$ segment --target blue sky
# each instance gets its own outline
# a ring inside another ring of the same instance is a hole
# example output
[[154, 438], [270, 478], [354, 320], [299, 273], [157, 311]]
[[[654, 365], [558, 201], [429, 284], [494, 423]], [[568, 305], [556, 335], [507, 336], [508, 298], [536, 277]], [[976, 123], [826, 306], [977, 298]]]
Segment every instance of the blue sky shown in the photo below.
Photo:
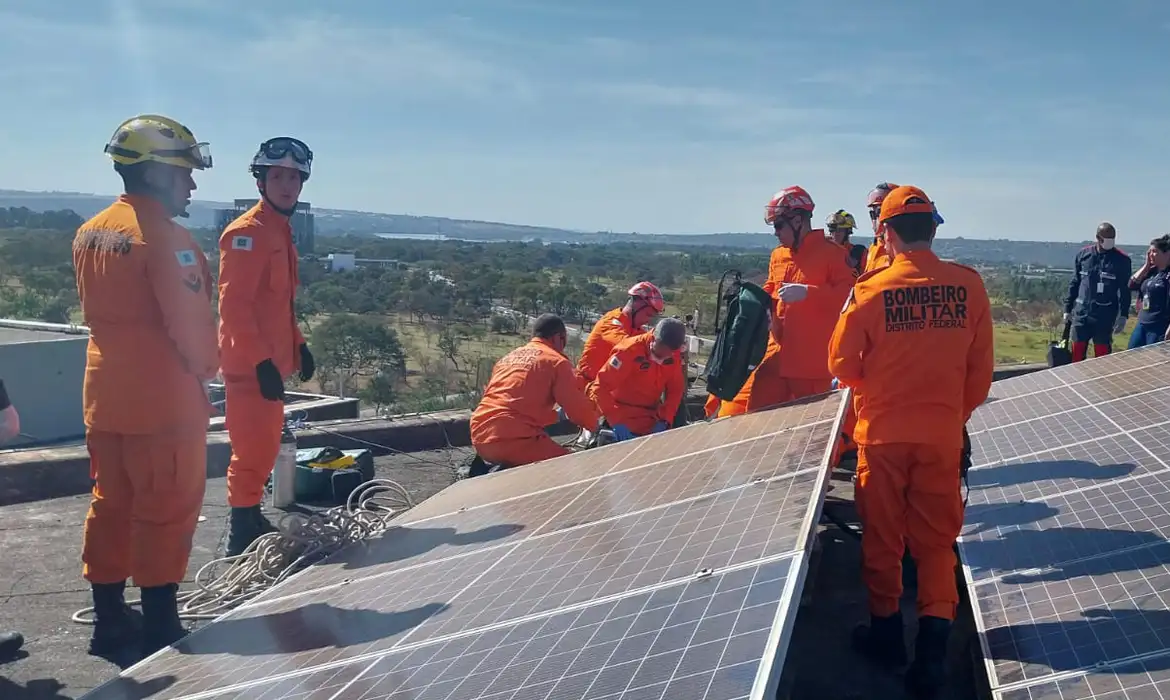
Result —
[[138, 112], [160, 112], [182, 120], [211, 145], [217, 167], [199, 176], [199, 198], [224, 200], [251, 194], [246, 162], [262, 138], [286, 133], [302, 137], [316, 152], [315, 174], [303, 197], [317, 206], [480, 219], [580, 229], [674, 233], [763, 231], [762, 206], [774, 191], [793, 183], [805, 185], [816, 201], [818, 221], [840, 206], [861, 215], [867, 190], [880, 179], [921, 185], [940, 204], [947, 236], [1076, 240], [1088, 238], [1101, 219], [1115, 222], [1122, 240], [1138, 246], [1170, 228], [1165, 202], [1170, 148], [1170, 3], [1163, 0], [1031, 0], [970, 2], [841, 0], [685, 2], [658, 0], [340, 0], [332, 6], [313, 0], [7, 0], [0, 5], [1, 188], [115, 192], [118, 183], [100, 149], [120, 120]]

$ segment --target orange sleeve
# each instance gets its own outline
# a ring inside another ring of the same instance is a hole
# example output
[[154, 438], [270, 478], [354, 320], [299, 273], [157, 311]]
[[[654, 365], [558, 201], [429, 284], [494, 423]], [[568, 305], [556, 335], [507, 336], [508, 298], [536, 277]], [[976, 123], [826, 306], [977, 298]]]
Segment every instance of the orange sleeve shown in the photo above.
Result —
[[255, 228], [244, 227], [224, 232], [220, 239], [219, 310], [221, 323], [229, 327], [235, 342], [232, 349], [245, 357], [248, 365], [253, 367], [263, 361], [274, 357], [275, 351], [263, 337], [255, 315], [258, 288], [262, 279], [266, 279], [269, 255], [259, 246], [260, 239]]
[[995, 359], [994, 348], [994, 333], [989, 300], [982, 280], [977, 278], [976, 284], [969, 285], [969, 302], [975, 302], [971, 320], [974, 332], [974, 337], [968, 352], [967, 373], [964, 389], [964, 423], [968, 420], [975, 409], [986, 400], [993, 380]]
[[842, 385], [857, 388], [863, 378], [862, 356], [868, 348], [870, 343], [869, 331], [865, 317], [865, 308], [857, 303], [856, 288], [848, 296], [845, 307], [838, 319], [830, 340], [829, 349], [828, 370]]
[[774, 296], [779, 285], [779, 281], [777, 271], [778, 264], [779, 248], [773, 250], [769, 260], [768, 275], [767, 279], [762, 286], [763, 290], [770, 296]]
[[553, 392], [556, 403], [562, 407], [570, 420], [579, 427], [592, 431], [596, 430], [599, 420], [595, 405], [587, 397], [581, 388], [578, 377], [569, 361], [565, 360], [556, 364], [553, 386]]
[[[216, 375], [219, 365], [215, 333], [204, 284], [187, 286], [182, 266], [195, 264], [202, 255], [194, 245], [191, 250], [176, 251], [170, 243], [173, 236], [152, 230], [143, 222], [146, 274], [161, 312], [166, 332], [179, 354], [187, 371], [203, 380], [210, 380]], [[193, 283], [199, 281], [202, 276], [190, 278]]]
[[672, 370], [667, 373], [668, 379], [665, 391], [665, 397], [658, 411], [658, 419], [672, 425], [686, 388], [684, 377], [685, 368], [681, 366], [681, 357], [676, 352], [675, 361]]
[[613, 389], [628, 381], [629, 369], [633, 364], [632, 352], [626, 347], [615, 351], [607, 362], [603, 364], [596, 377], [597, 386], [596, 397], [598, 407], [601, 411], [603, 417], [620, 415], [621, 410], [613, 397]]
[[825, 267], [825, 284], [809, 288], [808, 297], [804, 303], [814, 305], [819, 312], [829, 316], [839, 313], [844, 303], [857, 279], [847, 262], [847, 255], [836, 245], [826, 247], [823, 263]]

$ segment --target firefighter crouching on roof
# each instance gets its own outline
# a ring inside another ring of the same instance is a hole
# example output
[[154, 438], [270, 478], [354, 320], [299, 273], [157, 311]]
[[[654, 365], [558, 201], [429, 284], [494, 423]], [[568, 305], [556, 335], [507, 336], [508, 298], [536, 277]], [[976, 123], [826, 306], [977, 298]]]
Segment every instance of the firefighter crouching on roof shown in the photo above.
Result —
[[220, 236], [219, 299], [219, 339], [225, 390], [225, 424], [233, 450], [227, 474], [228, 499], [231, 509], [227, 556], [240, 555], [257, 537], [277, 529], [262, 515], [261, 506], [264, 489], [278, 456], [284, 421], [284, 381], [296, 371], [304, 382], [314, 375], [315, 363], [294, 316], [294, 297], [298, 279], [298, 260], [290, 222], [304, 183], [310, 178], [313, 154], [302, 141], [288, 137], [279, 137], [263, 142], [249, 166], [260, 194], [260, 202], [231, 223]]
[[[101, 656], [116, 654], [138, 641], [147, 655], [176, 641], [186, 634], [177, 615], [176, 591], [185, 574], [204, 491], [206, 474], [206, 438], [211, 410], [205, 387], [218, 371], [209, 264], [187, 230], [171, 220], [185, 213], [194, 189], [192, 170], [212, 167], [207, 143], [198, 143], [188, 127], [161, 115], [140, 115], [119, 125], [105, 148], [124, 183], [124, 194], [78, 229], [73, 246], [73, 263], [84, 322], [90, 329], [83, 394], [86, 441], [94, 483], [82, 548], [83, 575], [91, 584], [96, 617], [89, 652]], [[142, 627], [124, 603], [124, 588], [130, 576], [141, 589]]]
[[1094, 357], [1111, 353], [1113, 335], [1120, 332], [1127, 322], [1131, 301], [1129, 282], [1133, 273], [1132, 262], [1128, 255], [1115, 247], [1116, 231], [1112, 224], [1106, 222], [1098, 225], [1095, 244], [1084, 248], [1076, 255], [1064, 307], [1064, 321], [1072, 321], [1072, 362], [1078, 362], [1086, 359], [1089, 340], [1094, 344]]
[[516, 467], [569, 454], [569, 450], [554, 441], [545, 431], [545, 427], [558, 422], [554, 406], [559, 404], [570, 419], [582, 429], [596, 430], [599, 418], [593, 402], [586, 397], [579, 384], [571, 362], [564, 354], [568, 331], [562, 319], [552, 314], [544, 314], [534, 321], [533, 337], [527, 344], [510, 352], [496, 363], [482, 399], [470, 418], [471, 440], [477, 454], [487, 462], [507, 467]]
[[858, 443], [857, 504], [863, 527], [863, 577], [869, 593], [870, 623], [855, 630], [854, 648], [874, 661], [892, 667], [906, 664], [899, 600], [902, 592], [901, 563], [906, 542], [917, 565], [919, 622], [915, 659], [905, 679], [914, 697], [932, 698], [944, 679], [946, 642], [958, 602], [953, 548], [964, 518], [959, 483], [964, 426], [974, 409], [987, 398], [992, 379], [994, 356], [990, 304], [980, 275], [968, 267], [941, 261], [930, 249], [936, 226], [931, 202], [919, 188], [905, 186], [893, 189], [882, 203], [880, 215], [892, 264], [861, 276], [838, 321], [830, 345], [829, 370], [857, 396], [858, 418], [854, 440]]
[[828, 342], [841, 307], [855, 278], [842, 248], [827, 240], [824, 231], [810, 228], [815, 203], [802, 187], [792, 186], [776, 194], [766, 206], [765, 221], [773, 229], [779, 243], [770, 256], [768, 279], [762, 288], [776, 299], [771, 338], [764, 358], [732, 401], [722, 403], [718, 413], [720, 417], [758, 410], [830, 391], [832, 377], [826, 369]]
[[686, 387], [685, 377], [679, 370], [681, 363], [680, 349], [685, 342], [686, 327], [679, 319], [666, 318], [659, 321], [654, 331], [629, 338], [619, 343], [588, 389], [589, 394], [612, 429], [616, 440], [620, 441], [663, 431], [670, 427]]

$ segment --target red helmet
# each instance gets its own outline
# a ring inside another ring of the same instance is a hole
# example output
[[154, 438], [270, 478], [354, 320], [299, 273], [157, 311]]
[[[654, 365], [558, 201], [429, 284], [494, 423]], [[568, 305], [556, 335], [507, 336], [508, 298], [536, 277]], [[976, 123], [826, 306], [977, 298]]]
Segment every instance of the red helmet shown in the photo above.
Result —
[[789, 210], [797, 210], [806, 211], [811, 215], [815, 206], [811, 197], [804, 188], [797, 186], [791, 186], [775, 194], [766, 206], [764, 220], [767, 225], [772, 226], [781, 214]]
[[637, 283], [628, 290], [628, 296], [639, 299], [649, 304], [656, 312], [661, 313], [665, 307], [664, 300], [661, 291], [652, 283], [646, 281], [642, 281]]
[[896, 184], [883, 182], [876, 185], [869, 193], [867, 199], [867, 208], [875, 207], [879, 207], [889, 192], [898, 187]]

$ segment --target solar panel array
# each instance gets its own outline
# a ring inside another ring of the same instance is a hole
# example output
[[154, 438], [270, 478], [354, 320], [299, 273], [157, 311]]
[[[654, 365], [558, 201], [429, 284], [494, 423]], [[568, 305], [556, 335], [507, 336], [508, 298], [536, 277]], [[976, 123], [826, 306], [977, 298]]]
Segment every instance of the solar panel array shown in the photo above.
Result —
[[542, 463], [456, 483], [402, 516], [387, 535], [348, 549], [290, 579], [85, 696], [94, 700], [139, 698], [356, 700], [361, 699], [421, 700], [585, 698], [607, 700], [771, 698], [776, 689], [807, 567], [807, 557], [827, 486], [829, 452], [843, 416], [842, 394], [833, 393], [769, 411], [691, 426]]
[[970, 498], [959, 546], [994, 697], [1003, 700], [1120, 700], [1124, 698], [1170, 698], [1170, 489], [1170, 344], [1162, 343], [994, 383], [989, 401], [977, 410], [970, 423], [975, 465], [970, 473]]

